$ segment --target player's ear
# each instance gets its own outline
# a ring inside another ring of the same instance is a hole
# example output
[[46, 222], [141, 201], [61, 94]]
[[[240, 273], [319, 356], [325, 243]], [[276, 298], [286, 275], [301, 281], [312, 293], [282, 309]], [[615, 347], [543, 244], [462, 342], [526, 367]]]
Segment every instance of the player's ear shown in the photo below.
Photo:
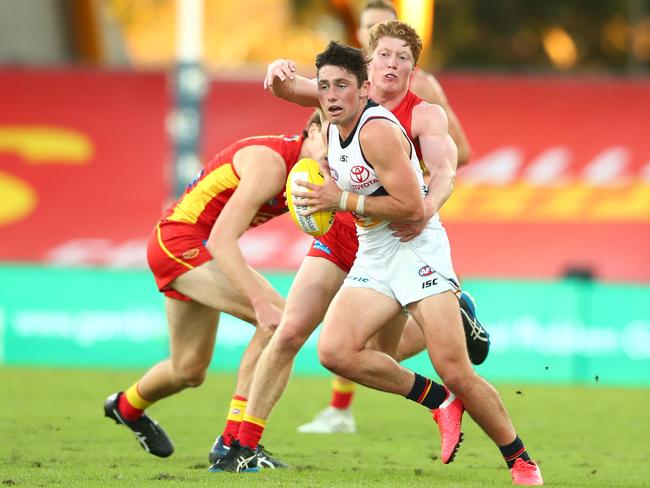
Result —
[[370, 85], [370, 81], [368, 80], [366, 80], [362, 83], [361, 88], [361, 96], [364, 97], [368, 97], [369, 95]]
[[321, 126], [314, 122], [312, 123], [311, 123], [308, 129], [308, 137], [311, 139], [317, 138], [321, 138]]

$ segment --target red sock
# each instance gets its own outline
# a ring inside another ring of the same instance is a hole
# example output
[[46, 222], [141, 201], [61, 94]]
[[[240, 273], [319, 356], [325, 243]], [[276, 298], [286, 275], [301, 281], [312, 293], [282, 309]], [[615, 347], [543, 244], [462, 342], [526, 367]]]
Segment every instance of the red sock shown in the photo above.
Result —
[[259, 441], [261, 439], [265, 426], [266, 420], [246, 415], [244, 420], [241, 425], [238, 438], [241, 445], [254, 450], [258, 447]]
[[224, 445], [230, 447], [232, 439], [237, 439], [241, 425], [245, 412], [247, 400], [244, 396], [234, 395], [231, 402], [225, 427], [222, 436]]
[[241, 424], [241, 422], [239, 422], [228, 420], [226, 423], [224, 430], [222, 434], [223, 440], [223, 445], [230, 447], [232, 439], [237, 439]]
[[335, 378], [332, 385], [332, 397], [329, 406], [338, 409], [348, 409], [353, 399], [355, 386], [353, 383], [343, 383]]
[[125, 420], [130, 421], [134, 421], [138, 420], [141, 416], [144, 410], [136, 408], [129, 403], [125, 394], [121, 394], [118, 399], [118, 409], [121, 415]]

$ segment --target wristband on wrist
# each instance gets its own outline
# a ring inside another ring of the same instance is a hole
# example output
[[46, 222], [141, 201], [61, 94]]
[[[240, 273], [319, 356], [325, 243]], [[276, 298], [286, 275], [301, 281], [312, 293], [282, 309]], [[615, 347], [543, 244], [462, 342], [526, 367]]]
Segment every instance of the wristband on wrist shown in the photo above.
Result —
[[355, 193], [350, 193], [346, 203], [346, 210], [350, 212], [355, 212], [359, 197], [359, 195]]
[[340, 196], [339, 198], [338, 207], [339, 209], [345, 211], [349, 194], [349, 192], [347, 191], [343, 191]]
[[355, 212], [360, 215], [364, 215], [365, 207], [365, 195], [360, 195], [358, 198], [356, 205], [356, 209]]

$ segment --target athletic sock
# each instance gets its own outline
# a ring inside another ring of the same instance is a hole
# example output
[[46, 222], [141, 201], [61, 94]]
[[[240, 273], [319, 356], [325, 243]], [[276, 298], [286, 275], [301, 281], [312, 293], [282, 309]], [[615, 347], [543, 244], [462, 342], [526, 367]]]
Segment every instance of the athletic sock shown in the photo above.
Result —
[[144, 410], [150, 406], [153, 402], [147, 400], [142, 397], [138, 390], [138, 383], [136, 382], [121, 395], [119, 396], [118, 403], [118, 410], [123, 418], [128, 421], [134, 421], [140, 418]]
[[432, 410], [437, 408], [444, 402], [450, 392], [443, 386], [430, 379], [424, 377], [414, 372], [415, 376], [415, 380], [412, 389], [406, 396], [406, 398], [423, 405]]
[[512, 468], [517, 458], [521, 458], [525, 461], [530, 461], [530, 458], [523, 443], [519, 437], [517, 436], [513, 442], [507, 445], [503, 446], [498, 446], [508, 466], [508, 468]]
[[237, 438], [245, 413], [247, 402], [247, 398], [239, 395], [234, 395], [231, 401], [224, 430], [222, 434], [223, 444], [229, 447], [231, 444], [231, 440]]
[[240, 427], [238, 438], [240, 445], [245, 446], [255, 451], [257, 448], [265, 427], [266, 420], [246, 414], [245, 415]]
[[332, 383], [332, 397], [329, 406], [334, 408], [343, 410], [349, 408], [351, 404], [354, 395], [355, 387], [355, 383], [345, 382], [341, 381], [339, 378], [335, 377]]

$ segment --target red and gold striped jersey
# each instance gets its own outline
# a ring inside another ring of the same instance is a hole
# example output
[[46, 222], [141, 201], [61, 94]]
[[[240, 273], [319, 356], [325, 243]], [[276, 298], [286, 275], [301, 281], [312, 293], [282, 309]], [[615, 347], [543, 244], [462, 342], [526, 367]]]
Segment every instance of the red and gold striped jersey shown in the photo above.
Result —
[[[187, 187], [183, 195], [168, 209], [163, 213], [162, 220], [182, 222], [197, 225], [208, 230], [213, 227], [221, 211], [238, 186], [240, 181], [232, 162], [237, 151], [248, 146], [260, 145], [269, 147], [275, 151], [283, 158], [288, 173], [298, 160], [300, 153], [303, 137], [298, 135], [294, 136], [280, 136], [251, 137], [237, 141], [220, 152], [211, 159]], [[271, 219], [288, 211], [283, 194], [280, 193], [262, 205], [251, 223], [251, 227], [255, 227]]]

